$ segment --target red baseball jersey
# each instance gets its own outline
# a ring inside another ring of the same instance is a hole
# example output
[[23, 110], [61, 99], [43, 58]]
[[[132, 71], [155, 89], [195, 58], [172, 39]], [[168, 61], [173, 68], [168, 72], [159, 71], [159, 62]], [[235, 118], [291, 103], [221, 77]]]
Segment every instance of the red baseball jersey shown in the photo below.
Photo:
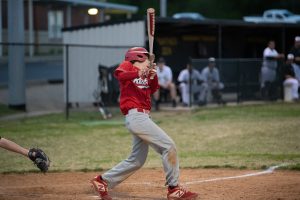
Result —
[[123, 61], [114, 72], [114, 76], [118, 79], [120, 87], [120, 109], [125, 116], [130, 109], [136, 108], [140, 108], [148, 110], [151, 110], [151, 95], [159, 88], [157, 76], [155, 76], [153, 80], [148, 77], [143, 78], [139, 77], [138, 72], [139, 69], [132, 64], [131, 62], [127, 61]]

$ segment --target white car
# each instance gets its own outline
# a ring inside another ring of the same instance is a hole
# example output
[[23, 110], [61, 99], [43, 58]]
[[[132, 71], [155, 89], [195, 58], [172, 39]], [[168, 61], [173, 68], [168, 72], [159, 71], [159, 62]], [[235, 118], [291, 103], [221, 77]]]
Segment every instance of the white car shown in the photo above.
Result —
[[195, 12], [183, 12], [181, 13], [175, 13], [173, 16], [173, 18], [178, 19], [188, 19], [199, 20], [203, 20], [206, 18], [204, 17], [200, 14]]
[[296, 15], [289, 11], [284, 9], [273, 9], [271, 10], [266, 10], [263, 15], [262, 17], [256, 16], [247, 16], [243, 17], [243, 20], [247, 22], [262, 23], [300, 23], [300, 15]]

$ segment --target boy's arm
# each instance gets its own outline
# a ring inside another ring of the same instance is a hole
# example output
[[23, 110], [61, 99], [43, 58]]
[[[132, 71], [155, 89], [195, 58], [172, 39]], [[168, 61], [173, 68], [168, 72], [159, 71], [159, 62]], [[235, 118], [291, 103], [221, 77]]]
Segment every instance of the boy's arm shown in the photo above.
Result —
[[114, 75], [119, 81], [123, 81], [132, 80], [139, 77], [138, 71], [129, 71], [119, 70], [117, 69], [114, 74]]
[[151, 88], [151, 94], [155, 93], [159, 88], [160, 87], [158, 83], [158, 78], [156, 74], [153, 79], [148, 79], [150, 88]]
[[132, 70], [134, 69], [131, 63], [127, 61], [124, 61], [124, 62], [120, 64], [118, 68], [115, 70], [114, 75], [119, 81], [123, 81], [132, 80], [140, 76], [137, 70]]

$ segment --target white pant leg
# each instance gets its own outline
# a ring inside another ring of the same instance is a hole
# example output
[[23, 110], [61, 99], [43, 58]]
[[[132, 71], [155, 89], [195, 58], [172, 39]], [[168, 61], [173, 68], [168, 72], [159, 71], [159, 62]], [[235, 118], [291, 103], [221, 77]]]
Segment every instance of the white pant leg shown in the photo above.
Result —
[[148, 144], [136, 135], [133, 135], [132, 147], [132, 151], [130, 156], [126, 159], [122, 161], [111, 169], [103, 174], [102, 173], [102, 178], [106, 181], [107, 181], [109, 188], [113, 188], [114, 187], [126, 179], [134, 173], [140, 168], [143, 166], [146, 160], [148, 153]]
[[176, 146], [173, 140], [158, 126], [152, 121], [148, 114], [140, 113], [133, 113], [126, 116], [126, 118], [129, 123], [127, 127], [132, 133], [140, 138], [151, 146], [155, 151], [161, 155], [163, 165], [168, 185], [175, 186], [178, 184], [179, 170], [179, 162], [178, 160]]
[[206, 83], [202, 83], [200, 86], [200, 91], [198, 99], [199, 98], [198, 100], [202, 102], [207, 102], [208, 88], [208, 84]]
[[103, 179], [107, 181], [110, 188], [115, 186], [120, 183], [131, 175], [143, 165], [146, 159], [148, 152], [148, 145], [150, 145], [155, 151], [161, 155], [163, 165], [168, 185], [174, 186], [178, 185], [179, 169], [179, 163], [175, 144], [171, 138], [159, 127], [152, 121], [148, 114], [137, 112], [126, 115], [126, 125], [129, 131], [133, 134], [134, 138], [133, 145], [133, 150], [129, 158], [123, 161], [103, 175]]
[[181, 83], [180, 86], [182, 101], [183, 103], [189, 105], [190, 94], [189, 93], [189, 85], [185, 83]]
[[286, 88], [288, 85], [291, 89], [292, 97], [294, 100], [299, 98], [298, 89], [299, 85], [298, 81], [294, 78], [287, 78], [284, 82], [283, 84]]
[[276, 79], [276, 70], [269, 69], [268, 67], [264, 66], [261, 69], [261, 87], [264, 87], [265, 86], [265, 82], [274, 82]]

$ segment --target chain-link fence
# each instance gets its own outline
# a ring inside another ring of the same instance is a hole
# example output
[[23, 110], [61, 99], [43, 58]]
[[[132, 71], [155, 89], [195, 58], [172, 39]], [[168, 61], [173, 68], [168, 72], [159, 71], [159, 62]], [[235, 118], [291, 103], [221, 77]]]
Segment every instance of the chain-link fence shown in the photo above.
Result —
[[[234, 59], [216, 59], [216, 67], [218, 68], [220, 75], [220, 79], [224, 84], [223, 94], [228, 101], [235, 101], [237, 102], [253, 100], [262, 100], [261, 91], [261, 85], [260, 83], [261, 79], [261, 75], [262, 59], [232, 58]], [[278, 98], [282, 98], [283, 64], [283, 62], [278, 62], [277, 74], [276, 83], [276, 90], [274, 95]], [[208, 65], [208, 59], [192, 59], [193, 67], [201, 72], [203, 68]]]
[[[65, 106], [63, 99], [64, 92], [63, 89], [63, 48], [64, 48], [62, 44], [39, 44], [17, 43], [1, 43], [2, 50], [2, 54], [0, 58], [0, 104], [10, 105], [10, 99], [13, 94], [10, 84], [16, 84], [14, 81], [16, 77], [22, 80], [24, 75], [24, 81], [17, 81], [17, 84], [22, 84], [25, 90], [21, 89], [20, 93], [25, 93], [25, 107], [27, 112], [44, 112], [63, 111]], [[9, 57], [8, 52], [10, 47], [18, 48], [22, 47], [24, 54], [24, 63], [11, 68], [10, 59], [16, 59], [13, 53], [11, 57]], [[34, 55], [30, 55], [29, 49], [33, 49]]]

